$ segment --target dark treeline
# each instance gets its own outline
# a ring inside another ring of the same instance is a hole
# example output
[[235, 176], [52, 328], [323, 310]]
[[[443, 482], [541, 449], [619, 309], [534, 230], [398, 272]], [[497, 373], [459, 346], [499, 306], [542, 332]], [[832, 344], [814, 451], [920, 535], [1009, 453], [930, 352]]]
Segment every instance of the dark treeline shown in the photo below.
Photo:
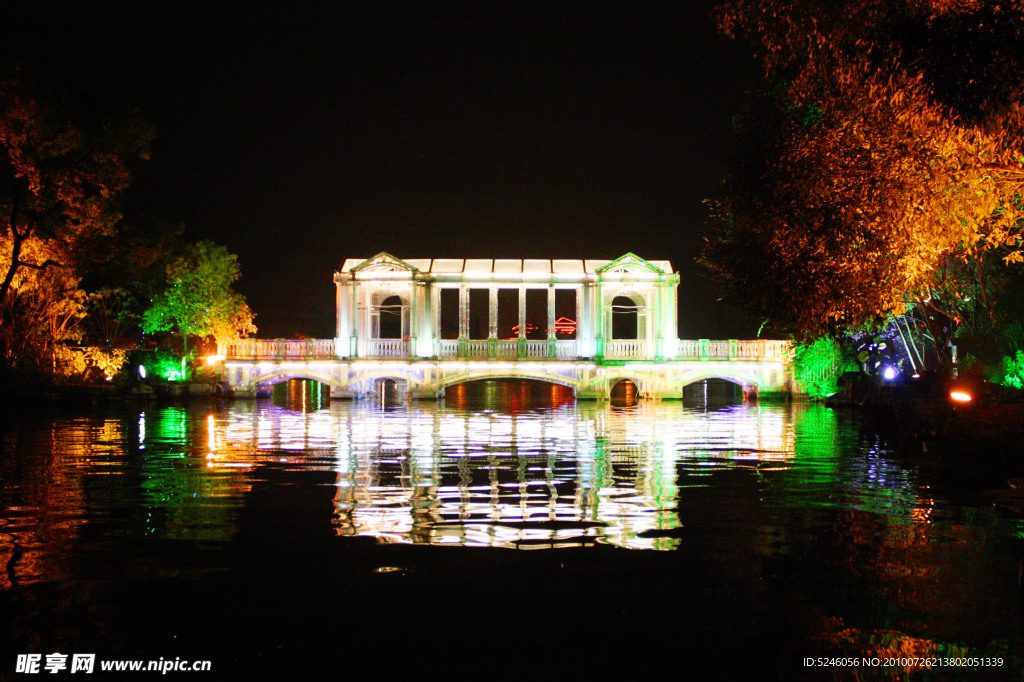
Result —
[[765, 85], [735, 122], [740, 144], [721, 194], [712, 203], [717, 229], [703, 256], [732, 303], [758, 316], [773, 334], [789, 334], [809, 344], [824, 338], [870, 371], [885, 366], [904, 374], [946, 370], [955, 362], [985, 366], [991, 378], [1014, 385], [1024, 378], [1024, 285], [1022, 242], [1024, 225], [1024, 3], [932, 0], [856, 0], [826, 4], [813, 0], [734, 0], [720, 4], [715, 16], [723, 33], [750, 42], [763, 66]]
[[236, 257], [211, 242], [188, 243], [183, 236], [183, 226], [143, 215], [126, 215], [124, 198], [131, 185], [133, 165], [146, 161], [155, 132], [137, 111], [103, 111], [70, 95], [41, 92], [14, 75], [0, 76], [0, 373], [9, 379], [56, 381], [109, 380], [119, 375], [131, 350], [154, 345], [154, 333], [177, 334], [177, 351], [187, 351], [189, 337], [221, 341], [254, 331], [251, 311], [231, 286], [240, 274]]

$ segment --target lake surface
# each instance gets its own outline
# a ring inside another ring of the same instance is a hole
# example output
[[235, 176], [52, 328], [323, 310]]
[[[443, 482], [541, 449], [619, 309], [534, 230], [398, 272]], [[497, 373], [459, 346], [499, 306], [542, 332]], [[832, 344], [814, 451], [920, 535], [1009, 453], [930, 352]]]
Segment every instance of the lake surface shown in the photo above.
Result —
[[[397, 405], [327, 401], [314, 385], [297, 381], [279, 388], [273, 401], [205, 402], [182, 405], [132, 404], [89, 410], [7, 414], [0, 436], [0, 678], [33, 679], [14, 672], [18, 653], [95, 653], [98, 659], [209, 659], [213, 671], [181, 674], [190, 679], [341, 679], [359, 675], [438, 674], [457, 679], [600, 675], [763, 679], [1020, 679], [1024, 657], [1018, 566], [1024, 547], [1024, 522], [994, 508], [982, 492], [1017, 474], [1006, 462], [962, 466], [906, 454], [853, 413], [800, 404], [576, 403], [560, 386], [493, 381], [450, 391], [447, 402]], [[966, 660], [967, 665], [921, 669], [915, 659]]]

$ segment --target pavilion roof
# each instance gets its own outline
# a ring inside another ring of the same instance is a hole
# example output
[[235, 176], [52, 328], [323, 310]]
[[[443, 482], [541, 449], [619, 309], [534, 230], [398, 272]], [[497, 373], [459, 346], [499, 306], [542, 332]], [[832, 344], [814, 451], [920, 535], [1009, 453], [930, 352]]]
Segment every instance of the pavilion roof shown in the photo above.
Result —
[[[518, 274], [537, 275], [551, 274], [558, 275], [570, 275], [595, 274], [600, 269], [616, 261], [607, 259], [463, 259], [442, 258], [444, 259], [401, 259], [404, 263], [415, 268], [422, 274], [433, 274], [514, 275]], [[344, 262], [340, 271], [348, 272], [367, 261], [362, 258], [348, 258]], [[669, 260], [651, 260], [646, 262], [668, 274], [674, 272]]]

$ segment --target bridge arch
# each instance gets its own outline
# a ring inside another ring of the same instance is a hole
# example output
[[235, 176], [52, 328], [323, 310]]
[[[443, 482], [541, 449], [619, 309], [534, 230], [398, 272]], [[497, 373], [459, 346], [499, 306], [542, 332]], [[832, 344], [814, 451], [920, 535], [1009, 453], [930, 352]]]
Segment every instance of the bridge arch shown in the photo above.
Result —
[[450, 386], [474, 381], [510, 379], [515, 380], [530, 380], [556, 384], [571, 388], [574, 392], [581, 388], [581, 382], [559, 375], [539, 371], [507, 370], [499, 373], [490, 373], [483, 375], [477, 372], [464, 372], [441, 379], [435, 385], [437, 390], [441, 391]]
[[418, 389], [426, 385], [423, 379], [417, 372], [399, 367], [388, 367], [376, 369], [367, 369], [357, 373], [343, 382], [343, 389], [356, 395], [371, 393], [382, 381], [391, 380], [399, 386], [404, 386], [410, 389]]
[[618, 400], [630, 404], [636, 402], [643, 394], [641, 383], [629, 378], [619, 378], [608, 382], [608, 398], [614, 403]]
[[746, 387], [756, 386], [760, 388], [764, 387], [765, 381], [757, 372], [729, 367], [712, 367], [686, 373], [681, 376], [681, 387], [711, 379], [717, 379], [731, 382]]
[[276, 384], [293, 379], [306, 379], [316, 381], [331, 387], [337, 380], [331, 375], [327, 373], [314, 370], [294, 368], [286, 368], [265, 374], [254, 376], [252, 382], [255, 387], [269, 387]]
[[661, 384], [640, 374], [620, 372], [612, 374], [606, 374], [592, 378], [585, 388], [587, 392], [607, 400], [611, 398], [612, 389], [617, 385], [625, 381], [631, 382], [640, 396], [657, 393], [663, 390]]

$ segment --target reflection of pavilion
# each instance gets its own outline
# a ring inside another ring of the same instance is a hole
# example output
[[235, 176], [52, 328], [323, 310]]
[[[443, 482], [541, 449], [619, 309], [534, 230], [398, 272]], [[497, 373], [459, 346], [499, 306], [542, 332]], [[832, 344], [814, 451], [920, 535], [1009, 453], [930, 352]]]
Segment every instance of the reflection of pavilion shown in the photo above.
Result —
[[671, 549], [680, 541], [664, 533], [680, 526], [677, 464], [681, 456], [694, 457], [687, 444], [730, 443], [734, 458], [788, 459], [793, 453], [793, 436], [781, 412], [745, 411], [720, 420], [682, 412], [676, 405], [647, 404], [623, 413], [591, 404], [563, 410], [514, 414], [450, 411], [428, 404], [417, 410], [381, 411], [360, 403], [339, 403], [313, 414], [276, 409], [253, 410], [248, 421], [228, 424], [227, 444], [248, 440], [259, 450], [333, 452], [336, 485], [334, 522], [337, 534], [373, 536], [387, 542], [540, 548], [606, 543], [631, 548]]

